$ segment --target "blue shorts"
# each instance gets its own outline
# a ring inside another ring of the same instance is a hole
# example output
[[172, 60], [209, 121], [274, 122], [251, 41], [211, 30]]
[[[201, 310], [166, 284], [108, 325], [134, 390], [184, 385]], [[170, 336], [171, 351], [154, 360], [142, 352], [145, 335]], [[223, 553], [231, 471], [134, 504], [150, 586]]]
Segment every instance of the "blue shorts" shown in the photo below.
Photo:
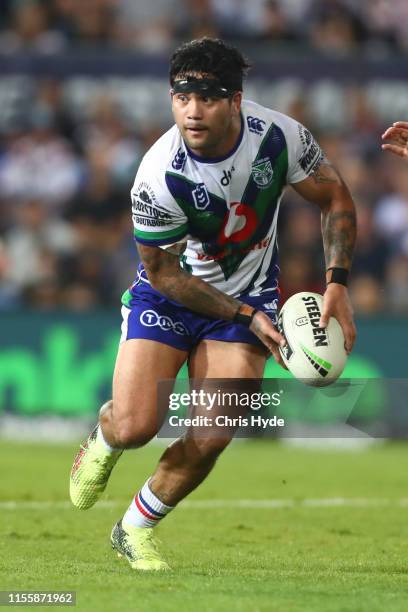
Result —
[[[202, 340], [208, 339], [229, 342], [245, 343], [257, 346], [265, 346], [249, 329], [243, 325], [219, 319], [213, 319], [200, 315], [181, 305], [167, 298], [146, 283], [141, 283], [132, 288], [132, 298], [127, 306], [122, 307], [122, 328], [121, 342], [131, 339], [149, 339], [169, 345], [178, 349], [190, 352]], [[276, 325], [279, 294], [276, 289], [266, 296], [258, 297], [240, 296], [239, 300], [264, 311], [271, 319]]]

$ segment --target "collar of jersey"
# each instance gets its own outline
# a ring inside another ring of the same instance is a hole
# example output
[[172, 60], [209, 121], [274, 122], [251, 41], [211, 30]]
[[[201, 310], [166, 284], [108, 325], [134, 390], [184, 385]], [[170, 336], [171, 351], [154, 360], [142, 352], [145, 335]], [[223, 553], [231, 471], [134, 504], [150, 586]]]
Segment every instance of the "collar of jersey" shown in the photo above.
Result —
[[230, 157], [236, 152], [240, 145], [242, 141], [244, 133], [244, 118], [241, 112], [241, 127], [239, 136], [233, 148], [226, 154], [222, 156], [218, 157], [205, 157], [199, 156], [192, 152], [185, 142], [184, 143], [186, 147], [189, 156], [193, 159], [199, 162], [204, 163], [218, 163], [224, 161]]

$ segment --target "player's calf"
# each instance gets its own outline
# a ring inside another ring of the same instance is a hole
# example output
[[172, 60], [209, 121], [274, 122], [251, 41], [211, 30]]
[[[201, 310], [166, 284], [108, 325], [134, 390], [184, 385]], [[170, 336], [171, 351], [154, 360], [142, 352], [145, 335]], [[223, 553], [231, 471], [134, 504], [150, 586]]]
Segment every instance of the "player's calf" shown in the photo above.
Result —
[[219, 456], [229, 444], [232, 437], [221, 436], [218, 431], [218, 435], [202, 437], [194, 437], [188, 435], [177, 440], [167, 448], [160, 459], [158, 468], [153, 478], [154, 485], [159, 487], [158, 481], [168, 481], [173, 480], [175, 474], [182, 474], [182, 476], [178, 476], [178, 480], [184, 480], [186, 485], [193, 484], [195, 478], [199, 478], [202, 472], [204, 478], [212, 468]]
[[223, 435], [217, 430], [213, 436], [210, 432], [208, 436], [198, 437], [187, 437], [183, 440], [187, 462], [198, 465], [204, 465], [209, 462], [214, 462], [230, 443], [233, 437]]

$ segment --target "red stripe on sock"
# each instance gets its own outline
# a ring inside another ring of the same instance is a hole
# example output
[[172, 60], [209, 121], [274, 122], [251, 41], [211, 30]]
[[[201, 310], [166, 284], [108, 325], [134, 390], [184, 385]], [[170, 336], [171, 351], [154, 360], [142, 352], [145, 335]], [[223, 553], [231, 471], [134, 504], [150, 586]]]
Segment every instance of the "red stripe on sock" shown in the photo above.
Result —
[[151, 514], [146, 510], [143, 507], [140, 502], [138, 498], [138, 496], [137, 495], [134, 499], [136, 505], [139, 511], [147, 518], [155, 521], [160, 520], [159, 517], [157, 517]]

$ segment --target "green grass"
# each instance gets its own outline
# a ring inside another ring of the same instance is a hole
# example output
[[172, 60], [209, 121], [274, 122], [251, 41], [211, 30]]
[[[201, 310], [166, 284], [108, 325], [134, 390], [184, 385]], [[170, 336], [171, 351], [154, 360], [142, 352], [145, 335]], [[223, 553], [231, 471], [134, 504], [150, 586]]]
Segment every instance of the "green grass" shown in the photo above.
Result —
[[[0, 508], [0, 590], [76, 590], [78, 610], [127, 611], [131, 610], [244, 611], [394, 611], [408, 609], [408, 509], [399, 500], [407, 496], [408, 447], [388, 444], [354, 452], [299, 450], [265, 442], [239, 442], [226, 451], [210, 477], [189, 499], [194, 500], [285, 499], [295, 501], [291, 507], [254, 509], [231, 507], [207, 509], [181, 506], [158, 527], [166, 557], [174, 569], [171, 574], [149, 575], [134, 573], [125, 562], [117, 560], [109, 545], [110, 529], [126, 508], [133, 494], [151, 472], [161, 451], [156, 445], [126, 454], [115, 469], [105, 498], [118, 504], [82, 512], [64, 506]], [[67, 501], [67, 477], [75, 447], [1, 443], [0, 451], [1, 479], [0, 501]], [[373, 499], [373, 505], [364, 507], [336, 506], [324, 507], [303, 505], [302, 500], [334, 497]], [[383, 505], [374, 501], [380, 498], [388, 501]]]

